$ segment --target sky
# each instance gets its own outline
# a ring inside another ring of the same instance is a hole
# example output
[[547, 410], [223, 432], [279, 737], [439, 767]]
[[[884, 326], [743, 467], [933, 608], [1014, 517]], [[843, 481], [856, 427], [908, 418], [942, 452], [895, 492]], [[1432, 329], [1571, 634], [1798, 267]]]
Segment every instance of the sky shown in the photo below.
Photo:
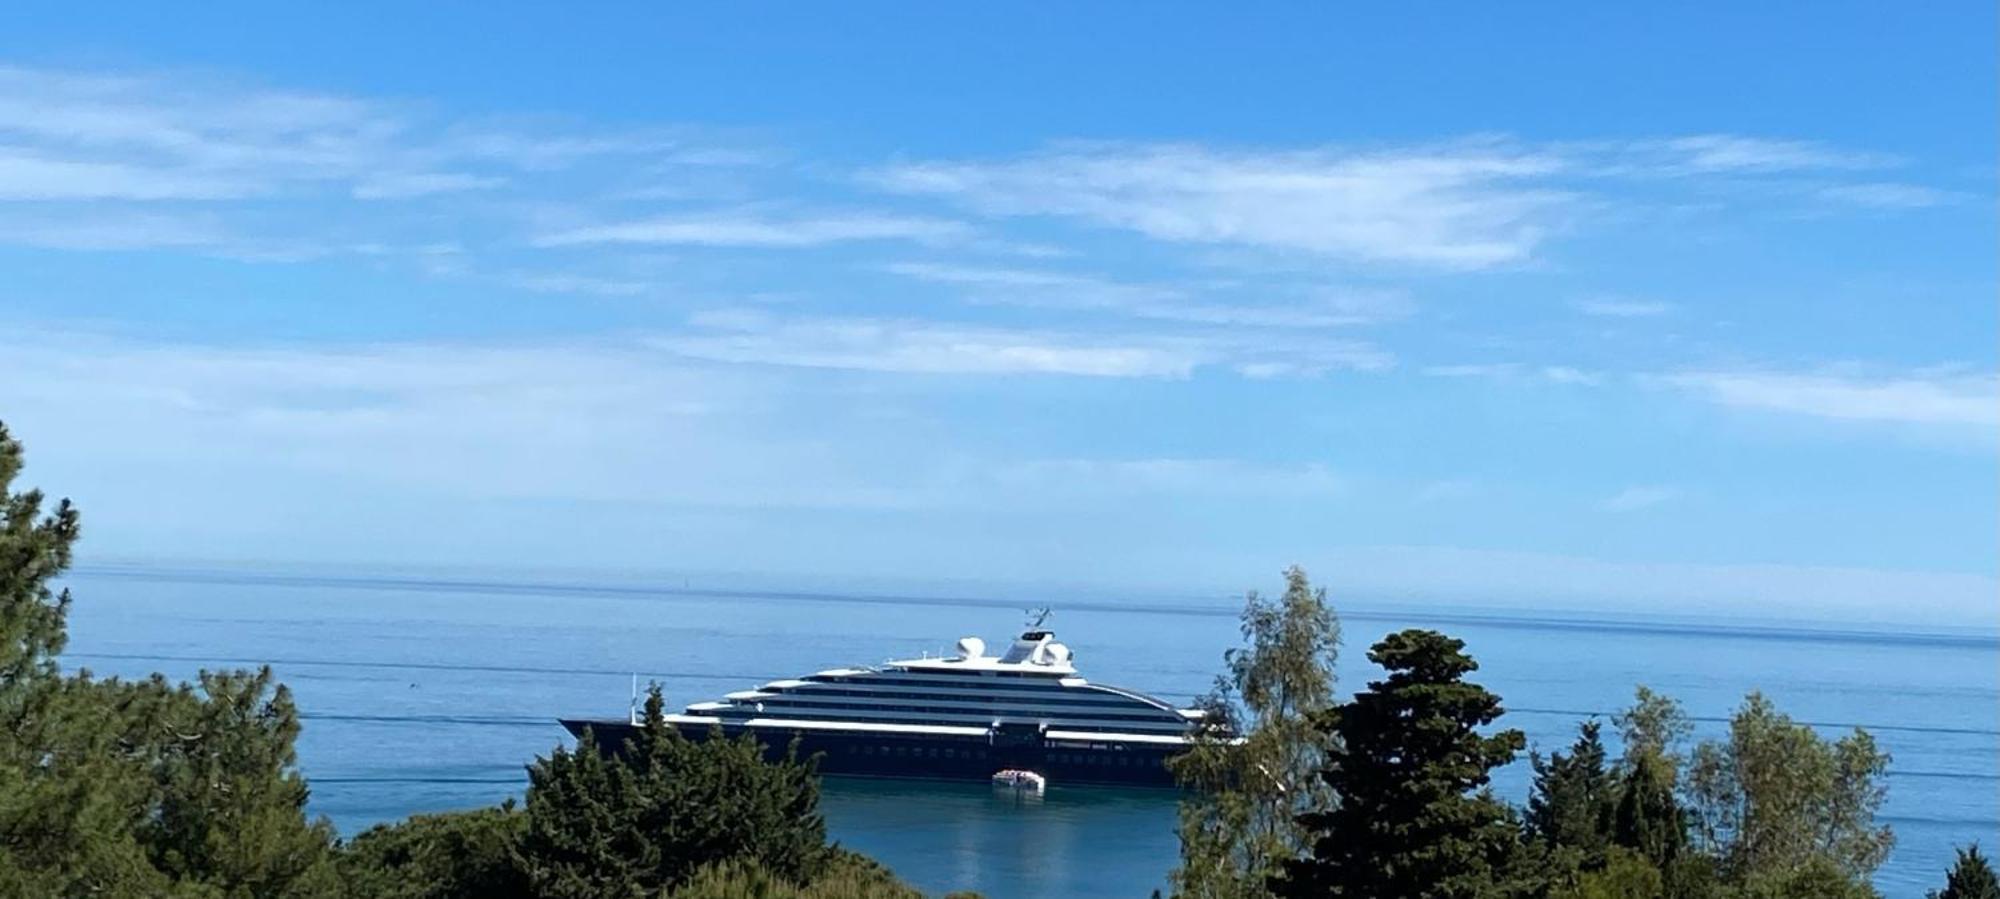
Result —
[[1353, 602], [1427, 601], [1917, 623], [1991, 623], [2000, 587], [2000, 376], [1996, 376], [1995, 15], [1990, 3], [1937, 3], [1917, 17], [1880, 4], [1271, 5], [1247, 11], [1192, 4], [470, 5], [111, 4], [86, 17], [67, 4], [24, 2], [0, 10], [0, 418], [29, 449], [25, 479], [84, 507], [84, 564], [222, 562], [732, 573], [1205, 594], [1271, 586], [1295, 562]]

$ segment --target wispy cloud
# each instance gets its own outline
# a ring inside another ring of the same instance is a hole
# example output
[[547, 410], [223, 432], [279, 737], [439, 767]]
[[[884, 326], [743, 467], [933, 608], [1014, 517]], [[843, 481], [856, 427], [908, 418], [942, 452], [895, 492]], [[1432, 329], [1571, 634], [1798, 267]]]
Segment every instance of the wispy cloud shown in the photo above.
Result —
[[596, 277], [564, 273], [545, 273], [519, 272], [506, 277], [504, 281], [513, 286], [540, 293], [579, 294], [603, 296], [634, 296], [645, 293], [648, 289], [647, 283], [635, 280]]
[[943, 219], [864, 212], [781, 218], [734, 211], [654, 217], [640, 220], [555, 231], [535, 238], [539, 246], [554, 247], [596, 244], [634, 244], [780, 248], [805, 247], [842, 242], [898, 240], [925, 242], [945, 241], [965, 235], [969, 229], [961, 223]]
[[1639, 318], [1663, 316], [1675, 311], [1677, 307], [1673, 304], [1660, 301], [1607, 298], [1597, 298], [1574, 302], [1573, 307], [1579, 312], [1587, 316], [1617, 318]]
[[[10, 212], [10, 221], [38, 215], [62, 237], [35, 239], [31, 229], [8, 229], [7, 242], [78, 249], [172, 248], [240, 258], [293, 259], [323, 255], [331, 245], [385, 240], [401, 232], [382, 207], [452, 194], [530, 189], [516, 180], [597, 159], [616, 159], [629, 166], [672, 166], [730, 150], [663, 133], [603, 133], [572, 125], [567, 132], [549, 123], [467, 121], [441, 117], [416, 104], [263, 88], [205, 75], [170, 72], [105, 74], [0, 66], [0, 201], [30, 201]], [[151, 226], [171, 216], [204, 219], [200, 239], [167, 237]], [[368, 202], [369, 212], [329, 216], [321, 203]], [[251, 245], [293, 247], [286, 252], [244, 252]]]
[[1155, 239], [1184, 243], [1238, 245], [1368, 261], [1473, 269], [1522, 261], [1560, 220], [1567, 195], [1530, 182], [1562, 165], [1554, 158], [1485, 145], [1385, 151], [1320, 150], [1293, 152], [1226, 151], [1197, 145], [1094, 144], [1061, 146], [1046, 153], [1012, 161], [913, 162], [871, 172], [870, 182], [897, 192], [942, 196], [992, 215], [1062, 217], [1133, 231]]
[[1551, 365], [1533, 366], [1520, 363], [1504, 362], [1431, 365], [1421, 369], [1422, 374], [1433, 377], [1470, 379], [1521, 380], [1538, 380], [1561, 385], [1596, 386], [1604, 382], [1603, 374], [1563, 365]]
[[1889, 182], [1865, 182], [1866, 183], [1828, 185], [1817, 190], [1819, 196], [1833, 202], [1869, 208], [1890, 210], [1919, 209], [1953, 204], [1965, 199], [1961, 194], [1920, 185]]
[[1041, 374], [1120, 378], [1188, 378], [1198, 367], [1219, 366], [1249, 377], [1310, 377], [1334, 370], [1376, 370], [1392, 364], [1387, 354], [1359, 342], [1325, 340], [1273, 344], [1224, 336], [1125, 334], [1102, 335], [1046, 329], [1017, 329], [916, 320], [845, 317], [785, 317], [734, 309], [698, 315], [688, 333], [652, 338], [652, 345], [683, 356], [720, 362], [886, 372], [961, 375]]
[[1317, 464], [1275, 465], [1216, 458], [1149, 458], [1141, 459], [1073, 459], [1039, 460], [996, 467], [989, 476], [1002, 488], [1127, 493], [1178, 496], [1216, 495], [1291, 498], [1337, 494], [1346, 490], [1346, 482], [1328, 467]]
[[1625, 488], [1605, 500], [1601, 506], [1607, 510], [1621, 512], [1634, 511], [1654, 507], [1675, 500], [1681, 496], [1681, 491], [1675, 487], [1656, 485], [1636, 485]]
[[1663, 382], [1727, 406], [1846, 421], [1936, 425], [1970, 426], [1989, 431], [2000, 426], [2000, 376], [1988, 374], [1952, 374], [1920, 373], [1871, 377], [1851, 375], [1747, 371], [1699, 371], [1665, 376]]
[[451, 172], [416, 172], [362, 177], [351, 190], [356, 199], [400, 199], [496, 187], [506, 183], [504, 178]]
[[1093, 276], [1032, 269], [978, 267], [922, 262], [888, 264], [884, 270], [915, 279], [964, 287], [974, 301], [1021, 307], [1109, 312], [1149, 320], [1254, 328], [1334, 328], [1385, 321], [1407, 315], [1413, 305], [1406, 296], [1393, 291], [1326, 288], [1263, 288], [1261, 294], [1303, 293], [1290, 303], [1237, 301], [1224, 290], [1200, 284], [1181, 286], [1119, 282]]
[[1895, 166], [1899, 161], [1894, 156], [1843, 149], [1817, 142], [1728, 134], [1703, 134], [1630, 142], [1610, 148], [1602, 170], [1625, 174], [1697, 175], [1702, 174], [1764, 174], [1809, 171], [1861, 171]]

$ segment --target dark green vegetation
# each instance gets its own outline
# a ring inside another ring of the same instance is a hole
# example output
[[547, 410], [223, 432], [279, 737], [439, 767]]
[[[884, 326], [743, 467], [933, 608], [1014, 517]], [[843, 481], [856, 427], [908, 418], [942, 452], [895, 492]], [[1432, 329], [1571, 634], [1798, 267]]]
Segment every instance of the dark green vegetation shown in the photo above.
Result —
[[[306, 816], [307, 784], [295, 766], [298, 711], [269, 671], [203, 672], [196, 684], [108, 679], [59, 669], [70, 596], [49, 586], [67, 568], [79, 530], [75, 509], [14, 488], [21, 450], [0, 426], [0, 897], [491, 899], [911, 899], [921, 896], [875, 862], [827, 843], [812, 760], [767, 761], [749, 741], [691, 740], [658, 722], [659, 692], [648, 694], [649, 726], [612, 754], [588, 740], [533, 763], [525, 804], [409, 818], [339, 842], [328, 823]], [[1368, 658], [1387, 673], [1342, 704], [1333, 699], [1339, 625], [1322, 592], [1294, 567], [1280, 600], [1251, 597], [1243, 617], [1244, 647], [1228, 654], [1195, 746], [1172, 766], [1191, 789], [1181, 807], [1182, 858], [1171, 879], [1175, 895], [1208, 899], [1305, 896], [1380, 899], [1843, 899], [1875, 896], [1867, 881], [1893, 841], [1875, 822], [1887, 757], [1862, 730], [1828, 741], [1752, 693], [1732, 717], [1726, 737], [1688, 746], [1691, 727], [1677, 703], [1643, 688], [1615, 722], [1623, 756], [1612, 758], [1597, 721], [1585, 721], [1568, 749], [1532, 758], [1535, 790], [1524, 810], [1505, 805], [1486, 790], [1489, 773], [1522, 751], [1520, 732], [1494, 729], [1504, 713], [1500, 698], [1466, 678], [1478, 669], [1462, 642], [1432, 631], [1404, 630], [1373, 645]], [[2000, 882], [1976, 847], [1963, 850], [1937, 899], [2000, 899]]]
[[1946, 888], [1928, 893], [1930, 899], [2000, 899], [2000, 878], [1975, 845], [1959, 850], [1956, 864], [1948, 874]]
[[268, 671], [204, 672], [196, 684], [94, 678], [87, 670], [65, 675], [58, 665], [71, 597], [49, 586], [67, 567], [79, 533], [77, 513], [66, 500], [48, 508], [39, 491], [13, 492], [21, 449], [0, 425], [0, 899], [59, 897], [231, 899], [472, 899], [655, 899], [841, 899], [921, 897], [873, 861], [829, 845], [817, 810], [818, 781], [810, 761], [767, 762], [750, 741], [690, 740], [656, 722], [613, 756], [589, 743], [534, 762], [525, 804], [419, 817], [372, 829], [342, 844], [326, 821], [307, 817], [308, 786], [294, 764], [299, 718], [288, 691]]
[[[1213, 733], [1174, 768], [1184, 782], [1205, 791], [1182, 806], [1182, 859], [1171, 880], [1176, 897], [1355, 897], [1359, 899], [1479, 899], [1520, 896], [1559, 899], [1844, 899], [1876, 896], [1868, 881], [1894, 841], [1876, 821], [1888, 759], [1864, 730], [1830, 740], [1785, 716], [1760, 694], [1751, 693], [1732, 716], [1726, 736], [1690, 746], [1691, 724], [1676, 701], [1639, 686], [1633, 705], [1614, 719], [1623, 757], [1612, 758], [1599, 721], [1582, 722], [1575, 742], [1561, 752], [1531, 755], [1535, 784], [1526, 808], [1513, 808], [1487, 791], [1488, 772], [1515, 759], [1524, 746], [1520, 732], [1494, 726], [1505, 714], [1499, 697], [1465, 678], [1478, 669], [1461, 641], [1430, 631], [1408, 629], [1373, 645], [1368, 658], [1387, 673], [1342, 704], [1332, 699], [1336, 628], [1324, 594], [1293, 568], [1284, 602], [1272, 604], [1252, 595], [1243, 617], [1245, 646], [1230, 653], [1211, 718], [1236, 724], [1244, 740], [1235, 744]], [[1996, 889], [1991, 869], [1975, 849], [1963, 851], [1942, 897], [1988, 896]], [[1309, 759], [1317, 777], [1302, 780], [1297, 766]]]

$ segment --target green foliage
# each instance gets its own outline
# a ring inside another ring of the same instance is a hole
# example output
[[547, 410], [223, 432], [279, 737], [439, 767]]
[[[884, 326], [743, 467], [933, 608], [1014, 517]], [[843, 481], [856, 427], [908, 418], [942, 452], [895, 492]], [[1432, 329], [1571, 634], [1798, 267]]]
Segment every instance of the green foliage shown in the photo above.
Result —
[[298, 718], [287, 689], [275, 684], [269, 671], [202, 674], [197, 685], [170, 683], [160, 676], [134, 682], [61, 675], [56, 656], [64, 644], [69, 593], [52, 591], [48, 583], [66, 568], [79, 533], [77, 513], [66, 500], [44, 515], [39, 491], [13, 492], [12, 481], [21, 469], [21, 449], [0, 426], [0, 896], [300, 897], [337, 895], [338, 882], [330, 861], [331, 828], [305, 818], [306, 785], [294, 768]]
[[1390, 674], [1322, 717], [1333, 741], [1322, 776], [1339, 798], [1338, 805], [1305, 815], [1303, 821], [1315, 837], [1310, 856], [1290, 863], [1274, 888], [1283, 896], [1394, 897], [1413, 899], [1502, 896], [1525, 892], [1527, 884], [1515, 883], [1522, 862], [1517, 825], [1509, 809], [1485, 790], [1490, 770], [1511, 760], [1525, 741], [1516, 729], [1485, 736], [1478, 729], [1496, 721], [1502, 713], [1499, 697], [1463, 678], [1478, 666], [1463, 650], [1463, 642], [1432, 631], [1408, 630], [1387, 637], [1371, 649], [1369, 657]]
[[1617, 845], [1634, 851], [1654, 864], [1664, 868], [1683, 855], [1687, 844], [1687, 816], [1674, 795], [1674, 770], [1661, 754], [1646, 752], [1624, 765], [1611, 818], [1610, 840]]
[[1322, 589], [1314, 588], [1303, 570], [1295, 566], [1286, 571], [1287, 590], [1276, 602], [1250, 592], [1240, 621], [1244, 645], [1225, 653], [1226, 672], [1198, 705], [1207, 712], [1187, 751], [1169, 762], [1173, 774], [1190, 790], [1180, 807], [1181, 860], [1170, 876], [1175, 896], [1203, 899], [1249, 899], [1269, 895], [1267, 884], [1285, 862], [1306, 850], [1307, 836], [1297, 817], [1331, 801], [1330, 789], [1317, 776], [1329, 744], [1329, 735], [1314, 724], [1314, 717], [1332, 706], [1339, 625]]
[[1744, 883], [1809, 868], [1842, 872], [1849, 880], [1863, 881], [1885, 858], [1894, 840], [1889, 828], [1875, 825], [1874, 815], [1886, 796], [1882, 780], [1889, 758], [1862, 729], [1831, 743], [1781, 713], [1761, 694], [1753, 692], [1731, 718], [1728, 739], [1701, 743], [1689, 760], [1684, 786], [1695, 818], [1694, 836], [1702, 849], [1716, 858], [1727, 876]]
[[811, 879], [828, 859], [824, 822], [817, 809], [818, 785], [814, 762], [790, 756], [771, 764], [754, 738], [725, 739], [718, 733], [696, 742], [663, 721], [661, 695], [656, 685], [648, 694], [644, 727], [615, 753], [604, 752], [587, 734], [574, 752], [560, 749], [531, 767], [527, 806], [528, 828], [522, 845], [531, 883], [538, 894], [555, 899], [652, 896], [686, 882], [701, 866], [737, 859], [752, 862], [776, 877], [795, 882]]
[[[811, 881], [803, 885], [774, 873], [752, 862], [733, 860], [706, 866], [695, 873], [686, 884], [666, 894], [669, 899], [923, 899], [923, 894], [898, 880], [883, 866], [863, 856], [838, 850]], [[953, 893], [945, 899], [979, 899], [976, 893]]]
[[1580, 874], [1574, 883], [1556, 887], [1550, 893], [1550, 899], [1664, 899], [1668, 895], [1662, 872], [1652, 861], [1629, 849], [1622, 847], [1609, 847], [1602, 866]]
[[1619, 728], [1624, 750], [1624, 761], [1628, 766], [1649, 755], [1666, 763], [1664, 770], [1671, 772], [1680, 762], [1678, 748], [1692, 732], [1692, 724], [1678, 701], [1640, 685], [1636, 688], [1634, 704], [1613, 718]]
[[343, 847], [338, 863], [349, 896], [355, 899], [522, 899], [532, 896], [518, 848], [526, 831], [527, 817], [510, 800], [501, 806], [462, 812], [414, 816], [396, 824], [379, 825], [359, 835]]
[[1611, 822], [1617, 801], [1617, 784], [1606, 762], [1606, 752], [1600, 737], [1601, 723], [1592, 720], [1581, 723], [1578, 738], [1567, 752], [1555, 752], [1545, 759], [1538, 754], [1530, 755], [1535, 778], [1524, 818], [1527, 836], [1554, 849], [1572, 850], [1583, 867], [1601, 866], [1611, 833]]
[[1929, 899], [2000, 899], [2000, 878], [1975, 844], [1958, 850], [1956, 863], [1947, 876], [1947, 886], [1942, 890], [1928, 893]]
[[1879, 894], [1864, 880], [1858, 880], [1831, 860], [1823, 858], [1811, 858], [1796, 868], [1758, 871], [1748, 876], [1739, 884], [1723, 893], [1729, 899], [1879, 899]]

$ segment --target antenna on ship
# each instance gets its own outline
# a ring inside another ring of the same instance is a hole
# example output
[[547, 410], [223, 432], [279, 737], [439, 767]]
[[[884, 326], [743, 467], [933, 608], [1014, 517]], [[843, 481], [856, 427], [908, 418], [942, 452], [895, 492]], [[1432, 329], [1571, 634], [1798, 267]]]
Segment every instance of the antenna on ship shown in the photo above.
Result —
[[1027, 629], [1032, 630], [1040, 630], [1051, 613], [1051, 609], [1046, 606], [1026, 609], [1027, 620]]

